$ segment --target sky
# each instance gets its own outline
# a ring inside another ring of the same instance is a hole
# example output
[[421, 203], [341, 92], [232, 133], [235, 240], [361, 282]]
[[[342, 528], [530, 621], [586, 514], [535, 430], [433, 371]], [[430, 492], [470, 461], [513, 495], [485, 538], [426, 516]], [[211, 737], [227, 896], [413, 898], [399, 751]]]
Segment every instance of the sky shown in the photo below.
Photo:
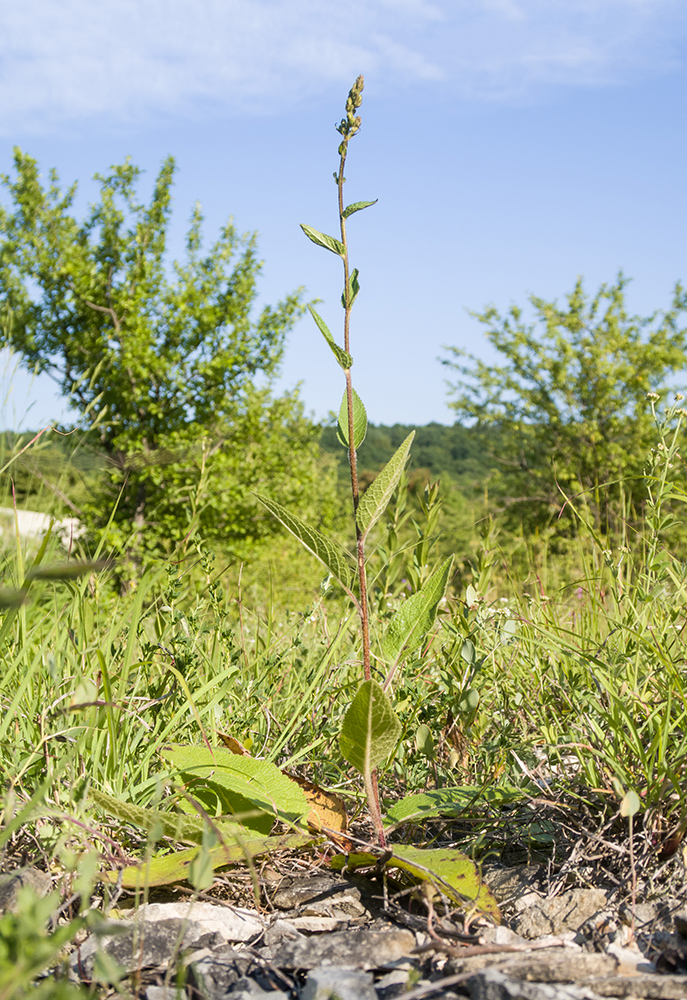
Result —
[[[201, 202], [209, 241], [231, 215], [240, 231], [257, 231], [263, 265], [260, 302], [273, 302], [302, 286], [334, 331], [341, 323], [339, 260], [303, 237], [299, 222], [336, 234], [336, 131], [349, 87], [360, 72], [366, 75], [361, 130], [351, 143], [347, 175], [347, 201], [380, 199], [377, 205], [349, 220], [350, 261], [360, 270], [361, 292], [352, 317], [353, 380], [373, 423], [452, 423], [445, 345], [458, 346], [493, 361], [481, 326], [471, 314], [493, 303], [501, 312], [533, 295], [562, 300], [580, 274], [591, 293], [622, 271], [630, 278], [630, 309], [644, 315], [669, 306], [675, 282], [687, 279], [687, 128], [687, 2], [681, 0], [286, 0], [5, 0], [0, 7], [0, 173], [11, 173], [13, 146], [36, 157], [45, 176], [55, 166], [64, 185], [79, 181], [77, 208], [83, 213], [98, 191], [91, 177], [128, 157], [145, 170], [141, 191], [147, 198], [163, 158], [172, 153], [177, 163], [171, 248], [178, 254], [194, 203]], [[340, 405], [343, 375], [310, 318], [305, 317], [291, 332], [277, 390], [299, 386], [307, 412], [321, 420]], [[0, 356], [0, 426], [22, 429], [70, 418], [48, 377], [33, 378], [5, 354]]]

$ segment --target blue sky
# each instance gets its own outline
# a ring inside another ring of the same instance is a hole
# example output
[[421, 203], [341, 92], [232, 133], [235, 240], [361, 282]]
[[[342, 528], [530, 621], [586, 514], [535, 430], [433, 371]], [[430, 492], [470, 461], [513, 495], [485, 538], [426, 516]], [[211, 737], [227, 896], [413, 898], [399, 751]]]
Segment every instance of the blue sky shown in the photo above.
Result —
[[[362, 290], [351, 327], [355, 383], [373, 422], [451, 422], [441, 348], [450, 343], [487, 356], [482, 329], [468, 313], [493, 302], [502, 310], [532, 294], [561, 299], [581, 274], [592, 291], [622, 270], [631, 277], [630, 306], [643, 314], [668, 306], [675, 281], [687, 278], [687, 226], [685, 98], [687, 94], [687, 4], [682, 0], [324, 0], [38, 0], [6, 0], [0, 8], [0, 171], [10, 171], [14, 145], [36, 157], [45, 173], [54, 166], [65, 184], [78, 180], [82, 208], [96, 195], [91, 176], [128, 156], [145, 169], [148, 188], [166, 154], [178, 159], [172, 246], [179, 250], [194, 201], [202, 203], [210, 239], [230, 214], [241, 231], [257, 230], [264, 269], [260, 297], [269, 302], [302, 285], [334, 330], [340, 321], [340, 276], [334, 256], [312, 246], [299, 231], [300, 221], [335, 233], [336, 123], [355, 75], [366, 74], [362, 130], [350, 147], [347, 200], [380, 198], [378, 205], [350, 220], [351, 262], [360, 269]], [[301, 321], [290, 337], [280, 386], [300, 383], [305, 406], [319, 418], [339, 405], [342, 375], [311, 321]], [[34, 380], [0, 361], [0, 423], [35, 428], [66, 414], [48, 379]]]

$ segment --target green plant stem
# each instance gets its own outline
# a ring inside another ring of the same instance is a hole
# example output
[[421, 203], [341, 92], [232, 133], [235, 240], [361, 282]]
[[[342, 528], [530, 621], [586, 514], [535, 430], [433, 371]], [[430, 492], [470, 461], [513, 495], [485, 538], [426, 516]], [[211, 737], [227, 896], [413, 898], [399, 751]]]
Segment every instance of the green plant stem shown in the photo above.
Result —
[[[351, 298], [350, 273], [343, 189], [345, 178], [344, 173], [349, 135], [343, 135], [340, 151], [340, 161], [337, 179], [341, 242], [344, 247], [343, 263], [344, 273], [344, 350], [350, 354], [350, 318], [352, 306]], [[356, 536], [356, 553], [359, 588], [359, 611], [363, 649], [364, 680], [371, 680], [371, 668], [369, 624], [369, 611], [367, 589], [364, 535], [355, 516]], [[350, 368], [345, 371], [348, 424], [348, 436], [349, 458], [354, 516], [357, 512], [360, 498], [354, 430], [353, 407], [353, 388]], [[377, 773], [374, 768], [365, 784], [368, 806], [379, 846], [385, 847], [386, 843], [380, 806]]]
[[[350, 299], [350, 274], [344, 206], [343, 187], [345, 180], [344, 171], [347, 152], [347, 137], [343, 140], [337, 181], [340, 223], [341, 241], [345, 249], [343, 258], [344, 276], [344, 350], [350, 354], [350, 318], [352, 306]], [[371, 676], [370, 655], [369, 615], [365, 561], [364, 538], [356, 519], [356, 552], [360, 602], [359, 609], [363, 647], [363, 657], [364, 679], [369, 680]], [[355, 445], [353, 415], [353, 389], [350, 368], [345, 370], [348, 418], [349, 458], [354, 513], [357, 513], [359, 501], [359, 486], [357, 468], [357, 455]]]

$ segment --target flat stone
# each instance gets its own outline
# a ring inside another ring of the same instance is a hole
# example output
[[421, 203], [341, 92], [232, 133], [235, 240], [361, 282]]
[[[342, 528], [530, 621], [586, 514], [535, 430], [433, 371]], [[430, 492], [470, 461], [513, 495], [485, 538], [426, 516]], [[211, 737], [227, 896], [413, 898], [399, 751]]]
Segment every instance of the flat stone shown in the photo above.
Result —
[[91, 935], [71, 953], [69, 961], [71, 972], [77, 978], [91, 979], [97, 953], [102, 952], [125, 974], [144, 968], [174, 968], [182, 950], [190, 948], [215, 947], [224, 943], [216, 932], [207, 930], [195, 922], [171, 919], [146, 922], [114, 920]]
[[607, 899], [606, 891], [599, 889], [571, 889], [557, 897], [549, 899], [539, 899], [516, 917], [512, 923], [512, 927], [517, 933], [530, 940], [534, 940], [548, 934], [558, 935], [566, 931], [578, 931], [583, 924], [596, 913], [606, 907]]
[[52, 890], [52, 880], [48, 874], [38, 869], [29, 866], [10, 871], [0, 875], [0, 913], [11, 912], [16, 912], [19, 892], [26, 887], [32, 888], [38, 897], [44, 897]]
[[309, 973], [300, 994], [300, 1000], [377, 1000], [372, 974], [354, 969], [337, 966], [325, 966], [312, 969]]
[[537, 889], [544, 879], [547, 870], [541, 865], [533, 864], [531, 865], [518, 865], [504, 868], [497, 866], [484, 866], [482, 872], [483, 879], [495, 896], [499, 903], [512, 902], [523, 895]]
[[239, 942], [249, 940], [264, 930], [264, 923], [256, 911], [235, 907], [230, 908], [200, 901], [190, 902], [158, 903], [144, 904], [138, 908], [136, 920], [148, 922], [155, 922], [168, 919], [191, 920], [206, 932], [217, 933], [224, 942]]
[[320, 938], [305, 938], [281, 942], [270, 950], [273, 964], [290, 969], [313, 969], [323, 966], [339, 966], [367, 970], [380, 969], [391, 963], [408, 956], [415, 946], [415, 937], [409, 930], [393, 928], [386, 930], [370, 930], [357, 928], [352, 930], [331, 933]]
[[472, 1000], [598, 1000], [598, 995], [590, 988], [559, 984], [523, 982], [512, 978], [495, 968], [488, 968], [478, 973], [467, 981], [467, 987]]
[[632, 998], [647, 998], [647, 1000], [687, 1000], [687, 976], [683, 975], [646, 975], [604, 977], [600, 979], [594, 976], [583, 980], [577, 985], [590, 988], [599, 996], [605, 997]]
[[282, 919], [278, 919], [269, 924], [264, 935], [264, 943], [269, 948], [279, 948], [284, 941], [307, 940], [304, 934], [298, 930], [290, 920]]
[[463, 958], [452, 958], [445, 964], [444, 971], [446, 975], [477, 972], [489, 967], [495, 968], [514, 980], [544, 983], [573, 983], [580, 979], [591, 976], [614, 975], [616, 968], [616, 960], [610, 956], [600, 953], [581, 952], [578, 948], [560, 948], [542, 949], [529, 952], [505, 952], [501, 954], [476, 955]]
[[347, 896], [360, 901], [361, 894], [359, 889], [344, 880], [323, 875], [285, 880], [270, 897], [273, 905], [279, 909], [286, 910], [298, 908], [311, 901], [322, 901], [334, 897]]

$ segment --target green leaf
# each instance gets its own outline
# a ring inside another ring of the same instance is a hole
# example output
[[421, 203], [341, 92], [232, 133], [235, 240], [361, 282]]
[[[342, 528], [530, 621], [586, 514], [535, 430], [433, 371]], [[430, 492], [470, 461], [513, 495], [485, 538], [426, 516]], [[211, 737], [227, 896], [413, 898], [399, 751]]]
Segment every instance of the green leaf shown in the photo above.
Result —
[[439, 603], [444, 595], [450, 574], [453, 561], [452, 555], [432, 573], [419, 591], [407, 598], [391, 619], [382, 642], [382, 650], [385, 657], [390, 663], [395, 663], [406, 647], [415, 648], [434, 623]]
[[305, 234], [312, 242], [342, 257], [345, 257], [345, 247], [339, 240], [318, 231], [309, 225], [301, 224], [301, 228]]
[[348, 555], [338, 543], [329, 539], [317, 530], [310, 527], [279, 504], [255, 492], [255, 495], [286, 528], [299, 539], [304, 546], [323, 563], [332, 575], [336, 577], [346, 590], [350, 589], [353, 572]]
[[340, 750], [345, 759], [362, 774], [366, 782], [374, 769], [386, 761], [395, 748], [401, 735], [401, 725], [384, 691], [379, 683], [372, 679], [362, 682], [344, 718], [340, 738]]
[[[395, 868], [405, 871], [419, 882], [428, 882], [458, 904], [473, 903], [480, 911], [489, 915], [496, 923], [500, 922], [501, 917], [497, 901], [489, 889], [482, 881], [476, 864], [466, 855], [452, 848], [438, 849], [424, 849], [403, 845], [393, 845], [393, 855], [386, 863], [386, 867]], [[345, 867], [349, 870], [376, 865], [378, 857], [371, 854], [336, 855], [330, 865], [339, 871]]]
[[360, 211], [377, 203], [378, 199], [373, 200], [375, 201], [364, 201], [353, 203], [348, 206], [344, 209], [342, 214], [345, 219], [356, 212]]
[[[194, 782], [188, 790], [193, 797], [205, 787], [217, 792], [221, 802], [229, 814], [245, 817], [244, 825], [259, 832], [268, 832], [275, 817], [290, 822], [298, 822], [310, 809], [302, 789], [271, 762], [236, 755], [226, 748], [209, 748], [202, 746], [167, 745], [161, 749], [161, 756], [173, 765], [186, 782]], [[261, 819], [247, 815], [257, 809], [266, 815]]]
[[[109, 883], [117, 883], [120, 877], [123, 888], [140, 889], [151, 886], [159, 886], [190, 879], [191, 866], [201, 853], [202, 847], [196, 847], [189, 850], [152, 858], [138, 865], [130, 866], [121, 870], [111, 870], [101, 873], [98, 878]], [[304, 847], [314, 841], [312, 835], [299, 833], [278, 837], [235, 836], [233, 844], [226, 837], [224, 845], [208, 851], [206, 864], [213, 869], [249, 860], [254, 857], [274, 851]]]
[[415, 739], [415, 744], [417, 751], [429, 760], [432, 760], [434, 756], [434, 746], [431, 731], [426, 724], [421, 724], [418, 728]]
[[[354, 449], [358, 449], [364, 441], [367, 431], [367, 416], [364, 404], [354, 389], [353, 393], [353, 419]], [[348, 410], [347, 392], [344, 392], [338, 418], [337, 435], [340, 442], [345, 447], [349, 447]]]
[[317, 325], [330, 347], [342, 369], [347, 370], [351, 368], [353, 361], [351, 355], [340, 347], [335, 341], [326, 324], [313, 307], [309, 303], [308, 308]]
[[356, 515], [356, 519], [363, 536], [367, 535], [369, 531], [381, 516], [385, 510], [401, 477], [408, 456], [415, 432], [413, 431], [400, 446], [360, 499]]
[[395, 804], [387, 813], [386, 818], [387, 822], [394, 825], [405, 822], [421, 823], [425, 820], [442, 816], [457, 816], [474, 806], [485, 804], [491, 807], [498, 808], [503, 805], [522, 800], [527, 797], [523, 791], [513, 786], [499, 786], [488, 788], [477, 786], [465, 786], [449, 787], [408, 795]]
[[123, 802], [91, 787], [88, 794], [94, 803], [104, 811], [121, 820], [146, 830], [159, 832], [159, 836], [166, 836], [176, 841], [188, 842], [200, 845], [207, 823], [198, 815], [193, 816], [140, 807], [128, 802]]
[[[349, 278], [349, 300], [348, 304], [350, 308], [354, 303], [360, 290], [359, 279], [359, 272], [357, 268], [352, 270], [352, 272]], [[347, 307], [345, 292], [343, 292], [341, 298], [342, 305], [344, 309]]]

